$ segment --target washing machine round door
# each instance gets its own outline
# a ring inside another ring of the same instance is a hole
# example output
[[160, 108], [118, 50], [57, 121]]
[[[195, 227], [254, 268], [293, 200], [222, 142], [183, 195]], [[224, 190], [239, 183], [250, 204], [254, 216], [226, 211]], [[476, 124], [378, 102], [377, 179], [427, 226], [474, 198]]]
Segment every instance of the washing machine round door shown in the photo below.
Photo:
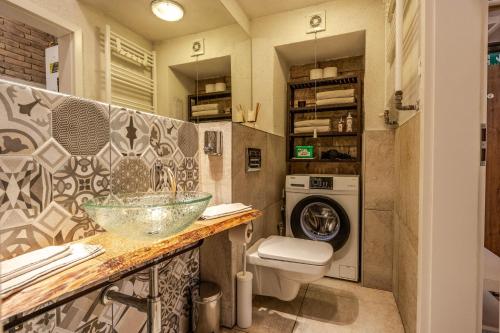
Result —
[[310, 196], [303, 199], [296, 204], [292, 211], [290, 223], [294, 237], [306, 239], [323, 241], [328, 242], [332, 245], [335, 251], [340, 250], [347, 241], [350, 233], [350, 222], [347, 214], [341, 205], [334, 200], [330, 198], [322, 196]]

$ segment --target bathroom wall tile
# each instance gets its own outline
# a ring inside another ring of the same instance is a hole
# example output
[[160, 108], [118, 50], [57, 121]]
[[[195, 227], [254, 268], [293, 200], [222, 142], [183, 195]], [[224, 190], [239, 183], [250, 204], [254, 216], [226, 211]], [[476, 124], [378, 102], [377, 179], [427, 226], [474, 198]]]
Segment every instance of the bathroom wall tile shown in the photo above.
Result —
[[150, 131], [150, 144], [159, 156], [165, 158], [172, 157], [174, 153], [178, 148], [177, 143], [179, 126], [183, 125], [181, 121], [176, 120], [159, 116], [157, 116], [154, 120], [151, 126]]
[[392, 211], [387, 211], [365, 210], [363, 234], [362, 260], [363, 268], [363, 286], [367, 287], [380, 289], [390, 291], [392, 290], [393, 246], [393, 215]]
[[[201, 191], [212, 193], [213, 197], [210, 204], [215, 205], [223, 203], [228, 203], [232, 201], [232, 179], [231, 175], [232, 165], [232, 123], [228, 122], [215, 122], [211, 123], [199, 123], [199, 136], [198, 140], [200, 149], [199, 157], [200, 165], [199, 171], [200, 187]], [[209, 130], [217, 130], [222, 131], [222, 156], [212, 156], [205, 154], [201, 148], [204, 146], [204, 133]]]
[[33, 153], [34, 158], [46, 169], [52, 173], [54, 172], [69, 159], [71, 155], [55, 140], [51, 138], [47, 141]]
[[408, 230], [402, 230], [400, 234], [400, 245], [398, 261], [399, 261], [398, 288], [398, 296], [396, 300], [406, 332], [411, 333], [416, 332], [417, 302], [417, 287], [418, 265], [418, 252], [412, 247], [410, 239], [408, 237]]
[[19, 214], [15, 211], [10, 211], [5, 213], [0, 213], [0, 223], [5, 224], [5, 221], [9, 221], [16, 220], [24, 224], [2, 227], [0, 230], [0, 239], [2, 246], [0, 246], [0, 260], [10, 259], [11, 258], [53, 244], [53, 238], [49, 235], [41, 231], [28, 221], [20, 221], [26, 217]]
[[[194, 190], [198, 188], [199, 176], [198, 134], [196, 125], [154, 115], [113, 107], [111, 121], [108, 105], [0, 81], [0, 110], [6, 110], [0, 113], [0, 242], [0, 260], [10, 258], [51, 244], [61, 244], [88, 237], [104, 230], [87, 216], [80, 206], [84, 201], [98, 195], [107, 195], [111, 187], [118, 192], [150, 191], [154, 184], [157, 189], [165, 188], [163, 175], [157, 175], [155, 165], [159, 161], [172, 167], [178, 178], [180, 190]], [[145, 314], [125, 306], [101, 306], [97, 290], [48, 314], [34, 319], [26, 324], [21, 332], [112, 332], [137, 333], [145, 331]], [[160, 288], [162, 292], [162, 326], [165, 331], [185, 332], [189, 330], [190, 292], [199, 280], [199, 262], [198, 251], [192, 251], [163, 264], [160, 276]], [[147, 296], [147, 274], [138, 274], [124, 281], [117, 282], [123, 292], [132, 295]]]
[[27, 155], [32, 153], [46, 141], [50, 138], [51, 132], [51, 107], [57, 105], [62, 96], [20, 85], [14, 85], [4, 81], [0, 80], [0, 115], [0, 154], [18, 154]]
[[184, 158], [181, 163], [177, 166], [176, 171], [176, 178], [178, 190], [185, 191], [194, 191], [198, 189], [199, 181], [199, 173], [198, 158]]
[[111, 170], [113, 170], [121, 160], [122, 159], [122, 155], [116, 146], [110, 142], [110, 143], [106, 144], [96, 156], [99, 161], [104, 165], [108, 165]]
[[198, 152], [198, 131], [195, 124], [186, 122], [181, 125], [178, 131], [178, 144], [179, 148], [182, 152], [185, 157], [194, 157]]
[[53, 200], [73, 215], [80, 217], [86, 215], [81, 204], [87, 200], [96, 196], [101, 196], [109, 194], [110, 176], [110, 172], [109, 167], [94, 156], [72, 156], [69, 160], [58, 169], [53, 175]]
[[219, 285], [223, 294], [221, 300], [221, 324], [228, 327], [232, 327], [235, 323], [235, 284], [233, 271], [237, 272], [236, 268], [233, 269], [233, 265], [231, 253], [232, 244], [229, 240], [228, 232], [226, 231], [212, 236], [206, 239], [200, 249], [200, 273], [202, 280], [211, 281]]
[[111, 189], [113, 193], [125, 193], [146, 192], [152, 189], [152, 185], [151, 170], [147, 164], [140, 158], [134, 157], [126, 157], [119, 162], [115, 169], [112, 170], [111, 181]]
[[145, 152], [148, 147], [150, 147], [150, 124], [143, 114], [133, 110], [120, 107], [112, 106], [110, 112], [110, 131], [111, 141], [116, 148], [125, 156], [139, 156]]
[[[266, 175], [268, 171], [265, 167], [268, 156], [267, 149], [267, 133], [239, 124], [233, 124], [232, 133], [233, 133], [232, 142], [232, 180], [234, 184], [238, 184], [238, 186], [233, 186], [232, 193], [232, 200], [235, 202], [242, 202], [246, 204], [250, 204], [257, 209], [263, 209], [266, 205], [266, 192], [269, 186], [267, 182]], [[246, 172], [246, 148], [261, 148], [263, 168], [259, 171], [251, 172]]]
[[51, 194], [51, 181], [49, 172], [44, 168], [30, 156], [0, 156], [0, 213], [15, 210], [26, 217], [26, 219], [32, 219], [38, 215], [50, 202]]
[[398, 199], [395, 205], [394, 234], [394, 272], [393, 277], [394, 293], [406, 332], [416, 332], [416, 324], [417, 287], [418, 243], [419, 203], [419, 170], [420, 150], [419, 146], [420, 116], [417, 114], [396, 130], [396, 171], [398, 187]]
[[266, 155], [266, 160], [264, 160], [264, 166], [263, 171], [267, 178], [265, 183], [270, 184], [266, 189], [266, 200], [268, 204], [277, 202], [281, 200], [283, 195], [283, 190], [285, 185], [286, 167], [286, 162], [285, 152], [286, 148], [285, 138], [283, 137], [271, 134], [266, 134], [267, 138]]
[[96, 155], [109, 141], [109, 105], [74, 97], [66, 96], [61, 103], [52, 110], [52, 126], [53, 130], [52, 135], [67, 151], [73, 155]]
[[385, 130], [381, 131], [365, 131], [364, 136], [364, 209], [388, 210], [392, 210], [394, 205], [395, 182], [394, 169], [394, 131], [390, 130]]

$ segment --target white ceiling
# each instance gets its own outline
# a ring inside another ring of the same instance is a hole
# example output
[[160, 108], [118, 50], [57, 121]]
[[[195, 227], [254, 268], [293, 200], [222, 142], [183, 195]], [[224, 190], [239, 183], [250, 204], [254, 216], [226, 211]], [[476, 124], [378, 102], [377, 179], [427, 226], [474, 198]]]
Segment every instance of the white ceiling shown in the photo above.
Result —
[[[355, 32], [317, 39], [317, 43], [316, 48], [317, 49], [317, 61], [363, 55], [365, 52], [365, 31], [358, 31]], [[314, 39], [311, 40], [295, 43], [278, 46], [276, 48], [279, 54], [286, 60], [289, 65], [294, 65], [305, 64], [314, 62]]]
[[185, 8], [185, 14], [182, 20], [177, 22], [167, 22], [160, 19], [153, 15], [150, 8], [151, 0], [78, 0], [89, 5], [109, 16], [146, 38], [152, 41], [158, 41], [195, 33], [233, 24], [236, 22], [232, 16], [218, 0], [176, 0]]
[[195, 61], [188, 63], [172, 66], [171, 67], [174, 71], [178, 72], [192, 79], [196, 79], [196, 74], [198, 71], [198, 78], [202, 79], [223, 76], [231, 76], [231, 56], [225, 56], [223, 57], [213, 58], [206, 60], [202, 60], [197, 63]]
[[302, 8], [326, 2], [328, 0], [236, 0], [242, 8], [251, 19], [263, 16], [265, 16], [291, 10]]

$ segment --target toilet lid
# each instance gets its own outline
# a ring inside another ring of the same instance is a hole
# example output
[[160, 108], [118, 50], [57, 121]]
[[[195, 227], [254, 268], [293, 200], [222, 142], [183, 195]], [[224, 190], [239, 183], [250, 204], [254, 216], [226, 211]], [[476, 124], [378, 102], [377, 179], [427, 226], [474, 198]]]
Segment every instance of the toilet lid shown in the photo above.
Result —
[[260, 258], [277, 260], [314, 265], [326, 265], [331, 259], [333, 255], [333, 249], [331, 245], [325, 242], [308, 240], [296, 238], [277, 236], [270, 236], [258, 246], [258, 254]]

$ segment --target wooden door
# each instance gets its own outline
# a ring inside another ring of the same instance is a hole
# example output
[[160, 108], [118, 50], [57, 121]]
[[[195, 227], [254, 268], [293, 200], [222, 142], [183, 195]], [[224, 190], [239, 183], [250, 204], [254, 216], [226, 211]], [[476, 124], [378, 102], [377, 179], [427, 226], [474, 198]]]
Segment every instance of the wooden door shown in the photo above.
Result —
[[500, 65], [488, 66], [488, 93], [493, 95], [488, 96], [487, 111], [487, 127], [486, 178], [485, 219], [485, 247], [500, 257]]

